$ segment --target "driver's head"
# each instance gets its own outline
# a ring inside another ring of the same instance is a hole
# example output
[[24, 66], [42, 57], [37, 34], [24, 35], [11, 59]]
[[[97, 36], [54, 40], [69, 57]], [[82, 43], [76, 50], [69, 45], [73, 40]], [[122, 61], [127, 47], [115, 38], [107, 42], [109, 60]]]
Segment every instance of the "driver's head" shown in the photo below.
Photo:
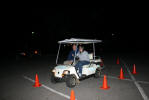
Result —
[[74, 43], [72, 47], [72, 48], [74, 52], [77, 48], [76, 43], [75, 45]]

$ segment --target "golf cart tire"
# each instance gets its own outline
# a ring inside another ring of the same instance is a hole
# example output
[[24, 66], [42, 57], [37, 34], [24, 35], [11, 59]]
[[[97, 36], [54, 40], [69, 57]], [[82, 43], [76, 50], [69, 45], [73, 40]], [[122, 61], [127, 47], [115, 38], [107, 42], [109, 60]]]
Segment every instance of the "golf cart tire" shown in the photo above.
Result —
[[70, 88], [72, 88], [76, 86], [76, 77], [72, 76], [74, 75], [69, 75], [68, 77], [67, 75], [66, 82], [66, 86]]
[[100, 78], [101, 74], [101, 70], [100, 69], [96, 69], [96, 71], [94, 77], [96, 78]]

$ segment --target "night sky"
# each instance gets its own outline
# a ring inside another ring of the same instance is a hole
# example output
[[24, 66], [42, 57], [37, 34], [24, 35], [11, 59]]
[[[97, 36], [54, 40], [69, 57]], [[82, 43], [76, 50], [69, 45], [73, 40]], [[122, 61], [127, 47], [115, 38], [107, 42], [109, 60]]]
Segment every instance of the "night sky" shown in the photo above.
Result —
[[[58, 45], [57, 46], [57, 41], [60, 40], [68, 38], [81, 38], [102, 39], [104, 42], [105, 51], [113, 47], [116, 48], [111, 50], [117, 50], [117, 47], [118, 48], [125, 51], [125, 50], [129, 51], [129, 50], [125, 48], [129, 48], [131, 50], [145, 50], [147, 46], [146, 32], [146, 28], [147, 26], [145, 25], [146, 21], [147, 14], [145, 9], [133, 8], [134, 9], [126, 8], [122, 8], [124, 9], [118, 8], [32, 8], [31, 11], [31, 15], [29, 14], [25, 13], [25, 14], [21, 16], [21, 21], [24, 25], [21, 27], [22, 31], [16, 40], [16, 50], [21, 49], [35, 48], [39, 48], [43, 50], [44, 51], [48, 51], [52, 52], [56, 50]], [[31, 23], [31, 31], [27, 31], [24, 27], [24, 26], [28, 27], [28, 19], [30, 19], [29, 23]], [[25, 17], [29, 15], [31, 16], [28, 18]], [[36, 32], [33, 35], [32, 32]]]

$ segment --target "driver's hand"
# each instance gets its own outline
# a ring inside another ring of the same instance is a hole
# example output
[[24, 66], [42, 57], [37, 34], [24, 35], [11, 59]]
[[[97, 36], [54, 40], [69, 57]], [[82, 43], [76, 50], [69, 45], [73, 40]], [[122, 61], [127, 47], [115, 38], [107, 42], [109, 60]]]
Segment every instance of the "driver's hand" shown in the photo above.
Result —
[[74, 56], [74, 54], [71, 55]]

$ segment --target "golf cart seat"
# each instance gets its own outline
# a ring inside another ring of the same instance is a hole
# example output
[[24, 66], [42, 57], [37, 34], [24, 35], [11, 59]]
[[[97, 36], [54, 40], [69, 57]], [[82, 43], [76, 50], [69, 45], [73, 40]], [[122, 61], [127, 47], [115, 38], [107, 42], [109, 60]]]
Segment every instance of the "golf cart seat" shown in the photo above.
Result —
[[93, 60], [93, 53], [89, 53], [88, 56], [89, 54], [89, 59], [92, 60]]
[[99, 58], [97, 59], [93, 59], [93, 53], [90, 53], [89, 55], [90, 63], [96, 63], [101, 62], [101, 59]]
[[88, 68], [92, 65], [91, 64], [96, 64], [101, 62], [101, 58], [100, 60], [99, 58], [94, 60], [93, 57], [93, 53], [91, 53], [89, 54], [90, 64], [86, 65], [83, 66], [83, 68]]

